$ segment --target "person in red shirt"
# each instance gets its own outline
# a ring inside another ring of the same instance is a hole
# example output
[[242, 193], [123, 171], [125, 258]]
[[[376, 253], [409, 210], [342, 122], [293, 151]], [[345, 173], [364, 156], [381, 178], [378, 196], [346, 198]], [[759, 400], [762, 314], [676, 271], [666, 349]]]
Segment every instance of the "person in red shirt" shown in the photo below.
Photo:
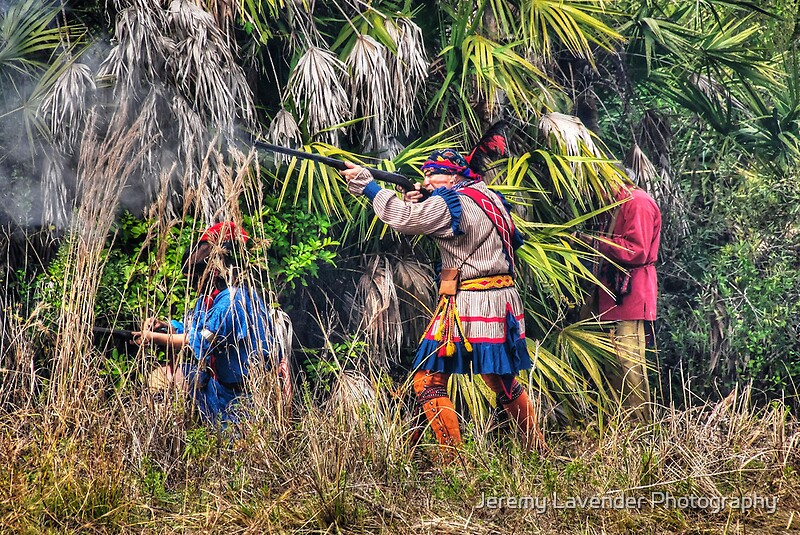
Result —
[[646, 357], [647, 348], [653, 346], [653, 323], [656, 318], [658, 289], [655, 263], [658, 257], [662, 219], [660, 209], [650, 195], [630, 182], [616, 190], [615, 200], [622, 203], [612, 211], [600, 237], [592, 240], [595, 249], [604, 256], [598, 264], [598, 278], [608, 291], [598, 288], [595, 312], [598, 321], [614, 321], [611, 336], [615, 349], [617, 362], [609, 377], [620, 398], [621, 406], [633, 417], [642, 422], [650, 421], [650, 391], [647, 378]]

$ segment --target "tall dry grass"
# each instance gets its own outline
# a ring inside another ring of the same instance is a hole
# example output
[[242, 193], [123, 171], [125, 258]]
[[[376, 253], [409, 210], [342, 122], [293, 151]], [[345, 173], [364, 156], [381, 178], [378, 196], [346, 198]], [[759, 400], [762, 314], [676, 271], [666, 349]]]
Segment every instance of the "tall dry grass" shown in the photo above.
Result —
[[[19, 383], [15, 395], [28, 398], [29, 404], [5, 404], [0, 414], [0, 526], [11, 533], [173, 533], [507, 533], [780, 533], [800, 529], [800, 424], [781, 402], [755, 409], [745, 388], [717, 404], [699, 404], [684, 410], [657, 406], [657, 420], [650, 426], [634, 427], [618, 416], [600, 426], [548, 430], [553, 454], [545, 457], [523, 451], [514, 433], [490, 419], [463, 422], [465, 443], [455, 464], [443, 467], [434, 463], [438, 450], [428, 434], [417, 445], [412, 441], [415, 419], [409, 381], [392, 381], [378, 370], [366, 375], [352, 370], [338, 373], [329, 385], [304, 383], [289, 412], [273, 374], [266, 366], [254, 366], [250, 397], [241, 422], [224, 430], [202, 425], [182, 394], [174, 390], [149, 391], [145, 373], [158, 363], [144, 352], [117, 387], [93, 398], [88, 386], [101, 384], [94, 353], [88, 350], [70, 360], [89, 381], [80, 391], [91, 403], [66, 390], [80, 375], [53, 376], [50, 383], [39, 382], [28, 395], [34, 376]], [[719, 512], [658, 507], [637, 509], [480, 509], [483, 496], [581, 497], [626, 495], [643, 497], [657, 491], [682, 496], [732, 497], [754, 495], [777, 498], [777, 512], [724, 510]], [[242, 196], [256, 202], [260, 193], [252, 188], [255, 172], [247, 154], [214, 160], [232, 199]], [[172, 224], [165, 202], [153, 209], [152, 248], [163, 252], [161, 237]], [[4, 324], [22, 342], [37, 329], [33, 323]], [[33, 358], [31, 345], [17, 344], [21, 372]], [[52, 417], [68, 402], [77, 406], [64, 426]], [[144, 296], [145, 313], [161, 311], [153, 296]], [[291, 325], [283, 324], [282, 344], [289, 342]], [[252, 284], [269, 292], [269, 282], [252, 278]], [[94, 284], [86, 274], [97, 273], [84, 268], [81, 284]], [[238, 218], [238, 205], [222, 216]], [[347, 368], [346, 356], [333, 356], [342, 366]], [[366, 356], [357, 356], [353, 362], [367, 362]]]
[[136, 116], [133, 109], [123, 105], [115, 113], [107, 129], [100, 131], [99, 118], [96, 114], [90, 120], [82, 141], [78, 174], [81, 201], [76, 211], [69, 234], [70, 246], [66, 262], [63, 303], [58, 321], [49, 402], [59, 413], [70, 412], [85, 403], [91, 405], [99, 389], [97, 383], [98, 357], [92, 345], [91, 329], [94, 322], [94, 303], [103, 267], [102, 253], [109, 230], [115, 219], [116, 209], [128, 178], [136, 168], [147, 147], [141, 147], [141, 133], [147, 123], [145, 115]]
[[[82, 434], [56, 438], [43, 413], [28, 408], [1, 415], [0, 429], [0, 523], [11, 532], [53, 532], [348, 533], [377, 532], [416, 533], [778, 533], [799, 529], [798, 423], [779, 402], [765, 409], [752, 408], [744, 391], [715, 405], [704, 405], [681, 411], [660, 406], [655, 424], [641, 428], [614, 421], [600, 433], [596, 428], [553, 431], [549, 434], [554, 453], [546, 458], [522, 451], [515, 435], [473, 422], [464, 424], [466, 441], [457, 464], [442, 468], [429, 462], [436, 453], [429, 436], [416, 446], [412, 442], [407, 390], [384, 379], [347, 372], [337, 377], [329, 400], [319, 405], [301, 396], [295, 402], [293, 419], [285, 417], [268, 401], [251, 402], [246, 420], [234, 428], [223, 430], [199, 426], [178, 396], [155, 397], [134, 387], [95, 409]], [[646, 496], [655, 491], [681, 496], [760, 496], [777, 498], [777, 511], [772, 515], [763, 510], [717, 512], [670, 508], [548, 510], [479, 508], [484, 495], [570, 498], [613, 495]]]

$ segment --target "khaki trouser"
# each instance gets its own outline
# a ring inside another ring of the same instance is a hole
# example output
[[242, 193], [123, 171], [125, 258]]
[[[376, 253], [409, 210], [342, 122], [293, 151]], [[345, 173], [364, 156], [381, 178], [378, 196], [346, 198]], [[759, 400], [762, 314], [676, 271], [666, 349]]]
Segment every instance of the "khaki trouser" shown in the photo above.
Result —
[[611, 336], [615, 349], [617, 365], [609, 375], [609, 379], [621, 406], [629, 416], [643, 423], [648, 423], [651, 419], [650, 393], [646, 365], [646, 353], [645, 320], [621, 320], [616, 322], [611, 332]]

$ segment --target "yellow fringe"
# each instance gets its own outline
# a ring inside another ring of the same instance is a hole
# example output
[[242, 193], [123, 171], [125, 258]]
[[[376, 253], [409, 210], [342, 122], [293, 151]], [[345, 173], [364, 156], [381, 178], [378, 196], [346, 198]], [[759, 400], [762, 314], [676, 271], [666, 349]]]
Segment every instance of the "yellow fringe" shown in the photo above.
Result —
[[420, 340], [420, 344], [424, 340], [425, 336], [431, 329], [438, 316], [440, 318], [440, 322], [433, 337], [435, 341], [443, 342], [444, 346], [444, 356], [450, 357], [456, 354], [456, 346], [454, 340], [457, 335], [459, 335], [467, 352], [472, 352], [472, 346], [464, 333], [464, 328], [457, 310], [456, 301], [454, 296], [441, 296], [433, 315]]

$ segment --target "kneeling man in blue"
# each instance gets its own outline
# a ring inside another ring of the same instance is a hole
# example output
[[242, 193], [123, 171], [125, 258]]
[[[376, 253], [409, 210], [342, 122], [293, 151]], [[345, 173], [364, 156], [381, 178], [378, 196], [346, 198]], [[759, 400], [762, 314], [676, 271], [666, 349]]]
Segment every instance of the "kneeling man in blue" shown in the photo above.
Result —
[[[271, 364], [270, 348], [277, 347], [272, 343], [269, 313], [263, 301], [253, 289], [241, 283], [242, 253], [249, 235], [232, 222], [217, 223], [205, 231], [197, 244], [184, 255], [183, 270], [200, 295], [192, 311], [181, 321], [174, 320], [167, 322], [152, 318], [145, 321], [140, 332], [134, 333], [134, 341], [139, 344], [151, 342], [179, 351], [185, 347], [189, 348], [194, 358], [178, 367], [167, 372], [168, 380], [188, 393], [205, 421], [211, 423], [228, 423], [236, 420], [234, 409], [239, 398], [247, 389], [246, 381], [250, 364], [256, 360]], [[285, 396], [291, 396], [288, 360], [285, 355], [277, 355], [278, 374]]]

